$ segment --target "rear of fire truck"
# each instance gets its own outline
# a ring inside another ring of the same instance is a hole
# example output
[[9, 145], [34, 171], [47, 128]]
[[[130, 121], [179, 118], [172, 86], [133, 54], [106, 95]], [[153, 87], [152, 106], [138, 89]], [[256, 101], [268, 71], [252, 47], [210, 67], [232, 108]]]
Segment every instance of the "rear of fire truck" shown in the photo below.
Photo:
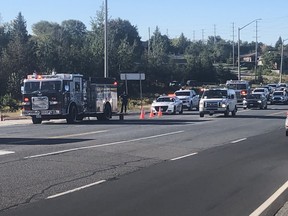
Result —
[[112, 117], [112, 113], [118, 111], [117, 104], [117, 85], [110, 79], [105, 79], [100, 84], [90, 79], [86, 81], [81, 74], [63, 74], [41, 75], [34, 74], [32, 75], [28, 75], [24, 82], [22, 89], [23, 101], [22, 115], [27, 116], [31, 116], [33, 124], [41, 124], [43, 120], [58, 119], [66, 119], [67, 123], [74, 123], [81, 120], [85, 117], [96, 117], [101, 120], [107, 120]]

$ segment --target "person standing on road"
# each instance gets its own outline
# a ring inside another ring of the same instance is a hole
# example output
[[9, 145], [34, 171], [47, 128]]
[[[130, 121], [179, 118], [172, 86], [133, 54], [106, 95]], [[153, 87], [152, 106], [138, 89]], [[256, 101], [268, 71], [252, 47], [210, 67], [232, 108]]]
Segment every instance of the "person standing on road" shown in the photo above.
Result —
[[127, 112], [128, 97], [128, 96], [125, 91], [120, 95], [122, 103], [121, 108], [121, 112], [122, 114], [124, 109], [125, 113]]

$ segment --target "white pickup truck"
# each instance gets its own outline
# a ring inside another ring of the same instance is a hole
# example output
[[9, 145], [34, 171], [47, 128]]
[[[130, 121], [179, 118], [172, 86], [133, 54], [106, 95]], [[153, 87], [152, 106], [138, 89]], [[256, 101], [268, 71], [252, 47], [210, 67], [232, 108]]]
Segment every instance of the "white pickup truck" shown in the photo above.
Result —
[[187, 108], [189, 109], [187, 110], [193, 110], [191, 109], [196, 108], [196, 110], [199, 110], [199, 103], [200, 99], [199, 97], [194, 90], [176, 90], [174, 94], [183, 102], [183, 106]]

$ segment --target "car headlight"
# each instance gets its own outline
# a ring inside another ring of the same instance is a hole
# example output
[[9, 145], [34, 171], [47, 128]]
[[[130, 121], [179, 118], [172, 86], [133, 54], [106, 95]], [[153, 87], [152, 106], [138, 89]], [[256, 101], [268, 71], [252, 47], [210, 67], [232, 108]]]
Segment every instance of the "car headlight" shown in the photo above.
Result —
[[261, 100], [256, 101], [259, 103], [261, 103]]
[[219, 107], [226, 108], [227, 106], [227, 101], [223, 101], [222, 102], [221, 101], [219, 105], [221, 106]]

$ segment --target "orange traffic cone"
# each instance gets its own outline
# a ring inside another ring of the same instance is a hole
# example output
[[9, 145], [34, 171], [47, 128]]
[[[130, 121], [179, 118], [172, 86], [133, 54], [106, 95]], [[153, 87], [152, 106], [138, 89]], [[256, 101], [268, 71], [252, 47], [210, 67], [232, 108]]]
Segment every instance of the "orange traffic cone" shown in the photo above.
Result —
[[145, 113], [144, 109], [141, 109], [140, 115], [139, 119], [144, 119], [145, 117]]
[[158, 116], [159, 117], [163, 116], [162, 115], [162, 111], [161, 107], [159, 107]]
[[149, 115], [149, 118], [153, 118], [154, 116], [154, 112], [153, 114], [152, 108]]

